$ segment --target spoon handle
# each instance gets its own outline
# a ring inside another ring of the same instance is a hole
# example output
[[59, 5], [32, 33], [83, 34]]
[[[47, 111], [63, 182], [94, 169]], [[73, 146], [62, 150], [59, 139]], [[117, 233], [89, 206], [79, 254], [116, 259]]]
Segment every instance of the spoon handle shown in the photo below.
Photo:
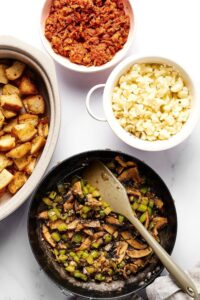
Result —
[[195, 299], [199, 299], [197, 288], [195, 286], [193, 282], [189, 276], [173, 261], [171, 257], [161, 246], [146, 229], [136, 217], [131, 213], [132, 214], [127, 214], [127, 217], [143, 237], [163, 264], [175, 280], [180, 288], [191, 297]]

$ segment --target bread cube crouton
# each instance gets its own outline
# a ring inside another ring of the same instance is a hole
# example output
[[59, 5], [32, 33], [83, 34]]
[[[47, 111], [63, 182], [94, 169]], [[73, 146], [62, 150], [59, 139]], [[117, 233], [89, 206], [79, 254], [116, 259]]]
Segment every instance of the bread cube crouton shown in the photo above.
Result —
[[5, 133], [11, 133], [12, 128], [16, 125], [18, 124], [18, 119], [16, 118], [14, 119], [11, 120], [11, 121], [4, 125], [3, 130]]
[[45, 102], [42, 96], [40, 95], [36, 95], [34, 96], [30, 96], [24, 99], [23, 101], [26, 111], [30, 113], [38, 115], [39, 114], [43, 114], [45, 111]]
[[29, 124], [19, 124], [14, 126], [13, 126], [12, 130], [12, 134], [22, 142], [26, 142], [29, 141], [36, 135], [37, 131], [33, 125]]
[[15, 146], [15, 138], [9, 134], [7, 134], [0, 137], [0, 151], [8, 151], [14, 148]]
[[12, 194], [14, 194], [24, 185], [28, 178], [27, 177], [25, 173], [21, 172], [16, 172], [14, 175], [14, 176], [12, 180], [9, 184], [8, 187], [9, 192]]
[[31, 156], [25, 156], [19, 159], [14, 159], [14, 163], [18, 170], [21, 171], [25, 169], [29, 164], [31, 161]]
[[4, 135], [6, 133], [2, 130], [0, 130], [0, 137]]
[[0, 130], [2, 128], [4, 124], [5, 118], [1, 110], [0, 111]]
[[2, 109], [3, 114], [6, 119], [9, 119], [14, 117], [18, 114], [15, 112], [10, 110], [4, 109]]
[[4, 189], [12, 180], [14, 176], [10, 172], [5, 169], [4, 170], [0, 172], [0, 191], [4, 190]]
[[17, 94], [13, 94], [11, 95], [2, 95], [0, 96], [1, 106], [5, 109], [11, 110], [18, 111], [23, 107], [23, 104], [20, 98]]
[[31, 157], [29, 164], [25, 167], [24, 171], [29, 175], [31, 175], [36, 165], [37, 159], [33, 157], [32, 159]]
[[15, 159], [19, 159], [23, 157], [28, 154], [31, 150], [31, 144], [30, 142], [26, 142], [26, 143], [20, 145], [16, 147], [7, 153], [6, 154], [7, 157]]
[[35, 137], [32, 141], [31, 154], [35, 154], [36, 153], [44, 146], [46, 141], [44, 137], [39, 136]]
[[39, 123], [38, 128], [38, 133], [39, 135], [45, 137], [45, 139], [48, 135], [49, 130], [48, 119], [48, 118], [46, 117], [47, 118], [42, 118]]
[[12, 160], [8, 159], [4, 154], [0, 154], [0, 172], [4, 169], [12, 165], [13, 164]]
[[6, 66], [2, 64], [0, 64], [0, 83], [3, 84], [7, 84], [8, 82], [8, 78], [6, 76], [6, 71], [5, 73]]
[[19, 122], [19, 124], [30, 124], [34, 126], [35, 128], [38, 124], [38, 119], [39, 119], [37, 115], [27, 114], [22, 114], [24, 115], [20, 115], [18, 118]]
[[25, 95], [35, 95], [39, 92], [38, 91], [36, 86], [28, 76], [23, 76], [20, 83], [19, 88], [20, 94]]
[[7, 84], [3, 86], [2, 93], [4, 95], [20, 94], [19, 93], [19, 89], [15, 86], [11, 84]]
[[25, 64], [21, 62], [17, 61], [15, 61], [12, 66], [6, 69], [6, 75], [9, 80], [15, 80], [21, 76], [25, 68]]

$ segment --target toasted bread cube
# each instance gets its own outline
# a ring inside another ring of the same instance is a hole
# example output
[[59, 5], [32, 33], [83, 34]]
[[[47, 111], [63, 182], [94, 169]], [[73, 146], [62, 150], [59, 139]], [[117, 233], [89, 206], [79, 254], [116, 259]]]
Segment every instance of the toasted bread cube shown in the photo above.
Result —
[[8, 188], [8, 189], [11, 194], [15, 194], [26, 182], [28, 178], [25, 173], [21, 172], [16, 172], [14, 175], [14, 176], [11, 182], [9, 183]]
[[21, 171], [25, 169], [29, 164], [31, 161], [31, 156], [25, 156], [19, 159], [14, 159], [14, 163], [19, 171]]
[[15, 138], [9, 134], [7, 134], [0, 137], [0, 151], [8, 151], [14, 148], [15, 146]]
[[29, 175], [31, 175], [36, 165], [37, 159], [33, 157], [33, 159], [32, 157], [28, 165], [25, 167], [24, 171]]
[[11, 110], [18, 111], [23, 107], [23, 104], [20, 98], [17, 94], [13, 94], [11, 95], [2, 95], [0, 96], [1, 106], [5, 109]]
[[16, 125], [18, 124], [18, 119], [16, 118], [14, 119], [13, 119], [8, 123], [5, 125], [4, 125], [3, 129], [5, 133], [11, 133], [12, 128]]
[[4, 190], [4, 189], [12, 180], [14, 176], [10, 172], [5, 169], [4, 170], [0, 172], [0, 191]]
[[2, 64], [0, 64], [0, 83], [5, 84], [9, 83], [8, 82], [8, 78], [7, 78], [5, 70], [6, 70], [6, 66]]
[[39, 92], [38, 91], [36, 86], [28, 76], [23, 76], [20, 83], [19, 88], [20, 93], [23, 95], [35, 95]]
[[26, 142], [29, 141], [36, 135], [37, 131], [33, 125], [29, 124], [17, 124], [19, 125], [15, 125], [12, 129], [12, 134], [16, 137], [22, 142]]
[[32, 113], [37, 115], [39, 114], [43, 114], [45, 111], [45, 102], [42, 96], [40, 95], [34, 95], [36, 96], [32, 96], [25, 98], [23, 102], [26, 110], [28, 111], [26, 112]]
[[21, 76], [25, 68], [25, 64], [21, 62], [17, 61], [15, 61], [12, 66], [6, 69], [6, 75], [9, 80], [15, 80]]
[[30, 124], [34, 126], [35, 128], [38, 124], [38, 117], [37, 115], [27, 114], [23, 114], [18, 117], [19, 121], [19, 124]]
[[20, 145], [16, 147], [7, 153], [6, 154], [7, 157], [15, 159], [18, 159], [23, 157], [29, 153], [31, 149], [31, 144], [30, 142], [26, 142], [26, 143]]
[[4, 154], [0, 154], [0, 172], [4, 169], [12, 165], [13, 163], [13, 161], [7, 158]]
[[0, 130], [2, 128], [5, 120], [5, 118], [1, 110], [0, 111]]
[[3, 95], [6, 95], [19, 94], [19, 89], [15, 86], [11, 84], [6, 84], [5, 86], [4, 84], [2, 91]]
[[15, 112], [10, 110], [4, 109], [2, 109], [3, 114], [6, 119], [9, 119], [14, 117], [18, 114]]
[[4, 135], [6, 133], [2, 130], [0, 130], [0, 137]]
[[44, 137], [38, 136], [34, 138], [32, 142], [31, 153], [31, 154], [35, 154], [36, 153], [45, 145], [46, 141]]
[[47, 118], [42, 118], [39, 123], [38, 128], [38, 133], [39, 135], [45, 137], [45, 139], [48, 135], [49, 130], [48, 119], [48, 118], [46, 117]]

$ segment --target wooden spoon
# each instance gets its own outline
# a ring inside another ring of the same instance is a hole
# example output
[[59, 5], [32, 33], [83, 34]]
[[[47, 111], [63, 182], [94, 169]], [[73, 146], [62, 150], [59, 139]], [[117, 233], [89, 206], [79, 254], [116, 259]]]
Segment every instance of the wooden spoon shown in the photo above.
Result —
[[88, 167], [84, 170], [83, 174], [83, 178], [89, 182], [93, 186], [98, 189], [102, 197], [105, 201], [109, 203], [114, 212], [124, 215], [135, 227], [137, 230], [146, 241], [155, 253], [162, 263], [173, 277], [181, 289], [191, 297], [197, 299], [198, 299], [198, 292], [193, 282], [189, 276], [174, 262], [170, 256], [146, 229], [134, 214], [129, 201], [125, 188], [113, 174], [104, 164], [99, 161], [95, 161]]

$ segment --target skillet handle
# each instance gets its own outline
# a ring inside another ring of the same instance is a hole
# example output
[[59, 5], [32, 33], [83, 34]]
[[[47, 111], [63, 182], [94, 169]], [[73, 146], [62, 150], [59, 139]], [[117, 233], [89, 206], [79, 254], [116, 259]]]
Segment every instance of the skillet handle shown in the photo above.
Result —
[[86, 97], [86, 107], [87, 111], [90, 115], [92, 117], [96, 120], [99, 121], [105, 122], [108, 121], [104, 118], [96, 116], [92, 111], [90, 104], [91, 100], [91, 96], [95, 90], [102, 88], [106, 87], [105, 86], [105, 84], [99, 84], [97, 85], [96, 85], [90, 89]]
[[195, 299], [199, 299], [198, 292], [196, 287], [190, 276], [185, 273], [172, 259], [171, 257], [165, 250], [153, 237], [146, 229], [138, 219], [131, 213], [132, 214], [128, 213], [127, 214], [126, 216], [139, 232], [143, 237], [163, 264], [169, 272], [170, 274], [175, 280], [178, 286], [187, 294], [191, 297]]

